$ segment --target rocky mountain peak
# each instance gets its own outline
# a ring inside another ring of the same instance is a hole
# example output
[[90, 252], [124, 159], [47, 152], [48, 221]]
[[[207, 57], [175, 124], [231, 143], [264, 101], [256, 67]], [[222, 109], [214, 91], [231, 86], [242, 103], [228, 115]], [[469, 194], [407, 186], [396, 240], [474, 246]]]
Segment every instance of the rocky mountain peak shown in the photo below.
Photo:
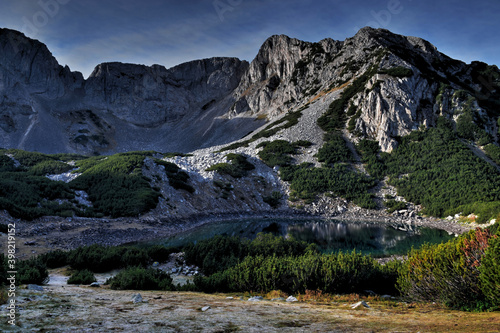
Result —
[[[266, 40], [251, 63], [234, 58], [214, 58], [191, 61], [168, 69], [160, 65], [149, 66], [114, 62], [99, 64], [86, 81], [80, 73], [59, 65], [45, 45], [9, 29], [0, 29], [0, 116], [3, 121], [0, 127], [0, 146], [52, 152], [106, 153], [141, 149], [187, 151], [231, 142], [259, 128], [264, 122], [273, 120], [310, 103], [322, 103], [335, 93], [356, 82], [357, 92], [349, 97], [344, 109], [347, 119], [345, 129], [353, 141], [365, 137], [378, 140], [384, 151], [391, 151], [397, 144], [397, 137], [407, 134], [421, 126], [432, 126], [439, 115], [445, 115], [455, 122], [468, 109], [463, 106], [467, 99], [459, 100], [450, 98], [461, 89], [473, 99], [477, 91], [488, 97], [473, 104], [478, 115], [485, 115], [481, 121], [484, 130], [496, 137], [492, 108], [497, 89], [486, 89], [477, 77], [499, 72], [488, 65], [466, 64], [443, 55], [430, 43], [420, 38], [394, 34], [387, 30], [365, 27], [354, 36], [341, 42], [327, 38], [315, 43], [303, 41], [283, 35], [273, 35]], [[329, 106], [324, 104], [325, 113]]]

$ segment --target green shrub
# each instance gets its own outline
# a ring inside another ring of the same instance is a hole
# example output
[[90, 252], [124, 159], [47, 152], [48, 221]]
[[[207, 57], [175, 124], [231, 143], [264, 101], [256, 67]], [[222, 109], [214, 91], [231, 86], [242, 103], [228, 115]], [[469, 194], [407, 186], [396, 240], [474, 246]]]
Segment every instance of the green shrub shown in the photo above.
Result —
[[361, 292], [367, 289], [376, 290], [380, 292], [388, 291], [378, 286], [393, 286], [395, 281], [395, 265], [384, 269], [370, 257], [355, 252], [341, 253], [327, 255], [309, 254], [295, 257], [291, 256], [280, 257], [276, 256], [247, 256], [242, 262], [235, 266], [207, 277], [199, 276], [195, 277], [195, 284], [200, 290], [208, 292], [252, 291], [268, 292], [272, 290], [279, 290], [289, 293], [302, 293], [308, 290], [319, 290], [329, 293], [344, 293]]
[[67, 259], [72, 268], [79, 270], [87, 269], [93, 272], [106, 272], [114, 269], [131, 266], [146, 266], [150, 261], [148, 256], [146, 250], [133, 247], [107, 247], [100, 245], [94, 244], [92, 245], [78, 248], [70, 251]]
[[49, 155], [40, 153], [38, 152], [31, 152], [20, 150], [15, 149], [11, 149], [7, 151], [7, 153], [12, 154], [15, 159], [23, 166], [28, 168], [32, 167], [41, 162], [48, 161], [52, 161], [55, 159]]
[[344, 165], [339, 164], [335, 164], [330, 167], [315, 168], [308, 165], [293, 166], [282, 168], [280, 171], [281, 178], [286, 181], [290, 181], [290, 186], [292, 190], [292, 196], [297, 196], [298, 198], [307, 200], [312, 199], [318, 194], [328, 192], [332, 192], [334, 195], [342, 197], [366, 208], [376, 208], [376, 204], [373, 202], [372, 197], [368, 192], [369, 189], [376, 185], [376, 180], [368, 177], [351, 169]]
[[496, 164], [500, 165], [500, 148], [498, 145], [494, 144], [489, 144], [485, 146], [484, 149], [489, 158], [491, 158]]
[[[484, 307], [487, 299], [481, 289], [480, 274], [483, 256], [488, 248], [488, 241], [492, 236], [488, 230], [483, 231], [479, 228], [444, 244], [434, 245], [425, 245], [421, 249], [411, 251], [401, 270], [398, 280], [398, 287], [403, 294], [412, 299], [424, 301], [435, 301], [456, 309], [472, 310]], [[494, 278], [498, 280], [498, 276]]]
[[386, 74], [392, 76], [401, 78], [406, 77], [410, 77], [414, 75], [413, 71], [409, 68], [408, 68], [400, 66], [391, 68], [387, 69], [384, 69], [379, 71], [380, 74]]
[[442, 116], [438, 120], [438, 128], [430, 128], [424, 131], [416, 131], [403, 138], [397, 148], [390, 154], [382, 154], [381, 159], [373, 162], [384, 165], [379, 169], [390, 176], [390, 184], [396, 186], [399, 195], [403, 196], [407, 201], [423, 205], [423, 213], [435, 216], [445, 216], [460, 213], [462, 208], [477, 203], [487, 204], [500, 201], [500, 175], [494, 167], [478, 157], [463, 143], [449, 127], [449, 123]]
[[393, 200], [388, 200], [384, 202], [384, 204], [387, 208], [387, 212], [390, 213], [394, 212], [395, 211], [402, 210], [407, 208], [407, 204], [405, 202]]
[[122, 267], [135, 266], [146, 266], [150, 260], [148, 254], [146, 250], [133, 247], [125, 248], [118, 247], [116, 252], [122, 252], [121, 259]]
[[334, 134], [327, 135], [325, 144], [319, 149], [316, 155], [318, 161], [324, 163], [326, 166], [340, 162], [350, 162], [352, 159], [352, 154], [347, 145], [345, 141], [340, 133], [332, 133]]
[[59, 249], [58, 249], [56, 250], [55, 250], [39, 256], [40, 260], [49, 268], [51, 269], [58, 268], [65, 266], [68, 264], [68, 258], [69, 252], [63, 251]]
[[481, 262], [481, 266], [479, 268], [480, 274], [481, 288], [488, 301], [489, 300], [494, 307], [500, 307], [500, 283], [499, 285], [500, 277], [500, 237], [498, 236], [491, 239], [489, 245]]
[[374, 141], [366, 139], [362, 139], [356, 146], [357, 150], [361, 156], [362, 161], [365, 165], [365, 168], [372, 177], [376, 177], [378, 179], [383, 179], [386, 174], [386, 167], [382, 159], [379, 155], [380, 151], [380, 147], [377, 141]]
[[277, 208], [279, 205], [283, 196], [283, 195], [281, 192], [277, 191], [273, 191], [271, 195], [269, 196], [265, 196], [263, 197], [263, 201], [268, 204], [273, 208]]
[[251, 241], [237, 237], [217, 236], [210, 239], [198, 241], [196, 244], [190, 244], [184, 247], [185, 259], [188, 264], [192, 264], [198, 266], [204, 274], [210, 275], [236, 265], [247, 256], [272, 256], [301, 255], [307, 252], [312, 253], [318, 252], [313, 246], [309, 245], [305, 242], [296, 240], [292, 238], [288, 239], [270, 234], [259, 233], [255, 239]]
[[256, 168], [252, 163], [248, 162], [246, 157], [242, 155], [238, 154], [231, 153], [226, 156], [227, 160], [231, 163], [219, 163], [210, 167], [205, 171], [215, 171], [221, 174], [225, 174], [230, 176], [234, 178], [241, 178], [247, 175], [249, 170], [250, 171]]
[[278, 257], [290, 255], [291, 256], [299, 256], [308, 253], [318, 253], [318, 251], [314, 244], [309, 244], [303, 241], [296, 240], [293, 237], [285, 238], [281, 236], [276, 236], [270, 233], [260, 233], [248, 244], [248, 248], [244, 252], [244, 256], [262, 256], [266, 257], [271, 256], [278, 256]]
[[196, 244], [190, 244], [183, 248], [185, 254], [184, 257], [187, 263], [195, 265], [199, 267], [202, 273], [209, 275], [227, 268], [236, 264], [243, 257], [247, 247], [247, 241], [244, 241], [237, 237], [232, 237], [216, 236], [210, 239], [198, 241]]
[[142, 267], [130, 267], [121, 271], [115, 276], [107, 280], [106, 283], [110, 285], [111, 289], [120, 290], [175, 290], [170, 275], [160, 270], [151, 268], [147, 269]]
[[49, 276], [47, 268], [39, 258], [33, 258], [27, 260], [17, 261], [16, 267], [17, 271], [16, 280], [16, 284], [42, 284], [46, 282]]
[[317, 121], [319, 126], [326, 132], [332, 132], [344, 129], [347, 118], [345, 110], [348, 108], [350, 101], [355, 95], [364, 90], [366, 84], [376, 72], [378, 65], [374, 65], [362, 75], [354, 80], [349, 86], [344, 89], [339, 99], [334, 100], [330, 105], [328, 109]]
[[4, 155], [2, 151], [0, 151], [0, 172], [12, 172], [16, 170], [16, 169], [13, 159], [8, 156]]
[[171, 247], [167, 247], [160, 245], [155, 245], [147, 249], [147, 253], [149, 257], [152, 261], [160, 262], [166, 262], [169, 258], [170, 254], [180, 252], [180, 249]]
[[278, 166], [285, 166], [291, 164], [292, 160], [291, 154], [295, 154], [297, 147], [291, 143], [287, 141], [283, 140], [276, 140], [271, 142], [263, 142], [258, 145], [257, 144], [257, 148], [264, 147], [264, 149], [258, 153], [259, 157], [263, 160], [265, 164], [271, 167]]
[[500, 201], [496, 201], [492, 202], [477, 202], [470, 204], [460, 206], [456, 208], [445, 211], [444, 215], [454, 215], [457, 211], [462, 213], [461, 216], [466, 216], [470, 214], [477, 216], [475, 222], [480, 223], [487, 223], [493, 219], [498, 219], [500, 222]]
[[67, 282], [67, 284], [77, 284], [88, 285], [92, 283], [97, 281], [94, 274], [90, 271], [88, 270], [82, 270], [76, 272], [71, 275]]
[[62, 182], [54, 182], [45, 177], [34, 176], [22, 171], [16, 172], [0, 172], [0, 209], [6, 209], [14, 217], [30, 220], [45, 215], [59, 215], [60, 212], [73, 208], [70, 204], [60, 204], [55, 200], [60, 199], [73, 199], [74, 195], [68, 185]]
[[186, 172], [181, 170], [176, 164], [159, 159], [155, 159], [156, 163], [165, 167], [165, 171], [169, 180], [169, 184], [175, 189], [180, 190], [185, 190], [191, 193], [195, 193], [195, 189], [192, 186], [188, 184], [189, 176]]
[[67, 172], [75, 168], [69, 164], [58, 161], [52, 160], [47, 160], [39, 163], [29, 169], [29, 173], [38, 176], [44, 176], [48, 174], [59, 174]]

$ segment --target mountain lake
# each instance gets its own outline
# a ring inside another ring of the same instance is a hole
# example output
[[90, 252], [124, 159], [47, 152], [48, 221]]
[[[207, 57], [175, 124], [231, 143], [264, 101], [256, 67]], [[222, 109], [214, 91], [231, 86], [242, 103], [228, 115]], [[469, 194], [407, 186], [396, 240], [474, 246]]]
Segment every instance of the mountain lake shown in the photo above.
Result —
[[160, 239], [142, 244], [142, 246], [148, 246], [158, 244], [167, 246], [178, 247], [201, 240], [211, 238], [217, 235], [236, 236], [243, 238], [254, 239], [261, 232], [268, 232], [288, 238], [289, 237], [317, 244], [320, 250], [325, 253], [354, 250], [377, 257], [406, 254], [412, 247], [417, 248], [426, 243], [432, 244], [445, 242], [454, 237], [443, 230], [424, 227], [419, 228], [412, 232], [398, 230], [389, 225], [363, 222], [325, 220], [275, 219], [270, 218], [266, 219], [246, 219], [215, 222], [208, 223], [165, 239]]

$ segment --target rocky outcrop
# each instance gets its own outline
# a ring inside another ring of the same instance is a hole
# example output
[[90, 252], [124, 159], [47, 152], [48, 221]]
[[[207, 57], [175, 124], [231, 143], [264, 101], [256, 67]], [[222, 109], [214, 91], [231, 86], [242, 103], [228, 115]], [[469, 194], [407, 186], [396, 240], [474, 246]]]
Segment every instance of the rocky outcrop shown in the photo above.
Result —
[[88, 79], [66, 67], [60, 66], [44, 44], [28, 38], [16, 31], [0, 28], [0, 146], [47, 152], [108, 153], [137, 150], [178, 151], [185, 152], [232, 142], [291, 111], [342, 90], [360, 78], [366, 79], [348, 102], [351, 112], [344, 110], [349, 117], [347, 127], [353, 141], [362, 136], [377, 140], [384, 151], [391, 151], [397, 144], [397, 137], [405, 135], [421, 126], [434, 126], [438, 116], [444, 115], [456, 123], [464, 113], [496, 140], [498, 129], [495, 110], [500, 92], [495, 86], [500, 73], [496, 67], [480, 63], [466, 64], [443, 55], [430, 43], [419, 38], [397, 35], [382, 29], [363, 28], [354, 36], [343, 41], [327, 39], [314, 43], [306, 42], [280, 35], [273, 36], [266, 40], [251, 63], [232, 58], [213, 58], [188, 62], [169, 69], [159, 65], [150, 66], [116, 63], [105, 63], [98, 65]]

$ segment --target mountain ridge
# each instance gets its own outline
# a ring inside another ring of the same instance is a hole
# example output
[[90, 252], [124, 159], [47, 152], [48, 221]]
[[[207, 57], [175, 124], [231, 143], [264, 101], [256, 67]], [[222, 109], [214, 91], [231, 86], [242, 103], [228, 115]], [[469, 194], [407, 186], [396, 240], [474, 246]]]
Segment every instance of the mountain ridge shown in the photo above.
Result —
[[[387, 30], [366, 28], [344, 41], [337, 41], [327, 38], [315, 43], [301, 41], [284, 35], [271, 35], [264, 43], [251, 63], [234, 58], [213, 58], [191, 61], [168, 69], [160, 65], [149, 66], [114, 62], [98, 64], [87, 80], [78, 72], [71, 72], [69, 68], [60, 66], [45, 45], [12, 30], [2, 29], [0, 35], [1, 51], [4, 55], [0, 64], [0, 83], [3, 93], [0, 109], [3, 124], [0, 128], [0, 146], [52, 153], [67, 152], [89, 154], [108, 154], [130, 150], [187, 151], [231, 142], [262, 126], [266, 119], [270, 121], [303, 105], [319, 93], [328, 93], [332, 88], [353, 80], [367, 70], [374, 57], [384, 53], [378, 65], [381, 69], [400, 67], [412, 70], [412, 75], [399, 78], [385, 74], [376, 74], [375, 80], [368, 82], [368, 86], [381, 85], [382, 92], [357, 96], [353, 103], [362, 109], [361, 115], [351, 122], [358, 134], [378, 140], [384, 151], [391, 151], [397, 144], [395, 138], [407, 134], [422, 124], [426, 126], [434, 126], [437, 114], [449, 111], [436, 109], [434, 100], [439, 91], [439, 82], [456, 75], [462, 77], [450, 81], [452, 91], [464, 88], [452, 81], [469, 82], [468, 89], [479, 94], [485, 89], [470, 74], [478, 65], [469, 65], [441, 54], [432, 44], [420, 38], [397, 35]], [[495, 123], [487, 120], [484, 129], [496, 138]], [[391, 98], [389, 93], [400, 94], [398, 99]], [[145, 140], [134, 140], [142, 136]]]

